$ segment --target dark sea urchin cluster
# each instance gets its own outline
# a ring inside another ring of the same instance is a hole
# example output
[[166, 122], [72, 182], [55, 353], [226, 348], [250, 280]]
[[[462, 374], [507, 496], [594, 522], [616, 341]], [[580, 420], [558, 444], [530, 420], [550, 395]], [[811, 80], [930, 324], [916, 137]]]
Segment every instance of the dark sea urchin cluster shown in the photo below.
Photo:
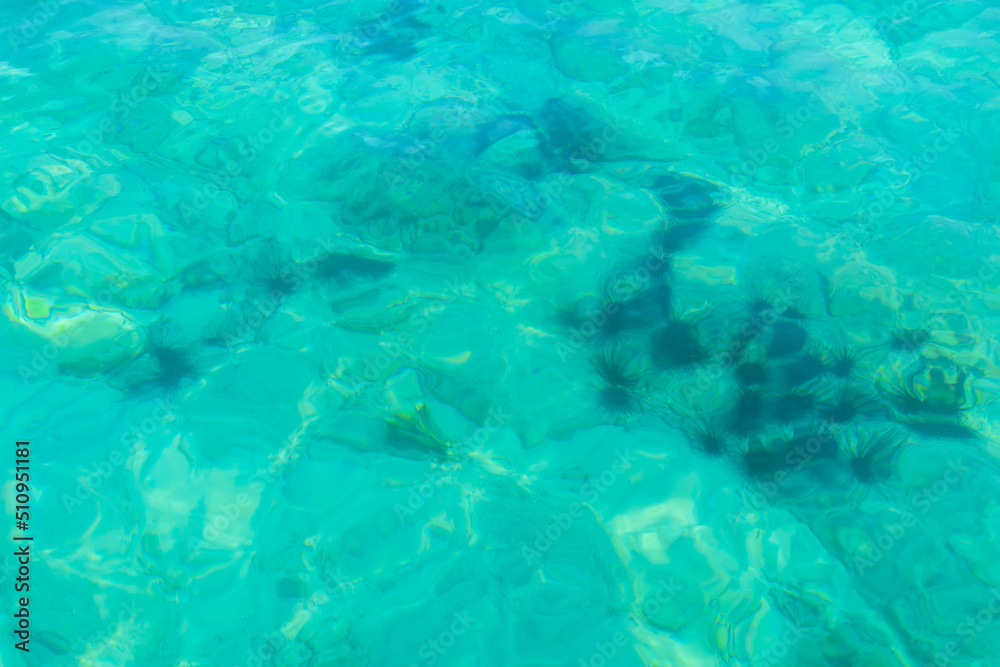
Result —
[[[708, 182], [689, 176], [666, 174], [653, 179], [649, 185], [667, 213], [664, 230], [653, 235], [650, 254], [635, 266], [625, 266], [603, 280], [598, 295], [585, 297], [557, 312], [557, 321], [566, 328], [569, 341], [576, 351], [587, 350], [597, 360], [592, 364], [601, 387], [599, 403], [602, 408], [616, 414], [630, 414], [643, 405], [636, 392], [638, 377], [626, 376], [623, 370], [626, 366], [648, 363], [643, 372], [666, 372], [707, 362], [708, 351], [701, 340], [698, 321], [677, 316], [672, 304], [671, 259], [673, 254], [691, 245], [710, 228], [711, 218], [720, 207], [718, 190]], [[625, 357], [631, 351], [632, 359]]]
[[[824, 345], [814, 333], [823, 315], [789, 297], [789, 291], [751, 281], [743, 313], [731, 321], [729, 340], [710, 340], [702, 325], [706, 316], [678, 316], [671, 297], [680, 285], [671, 270], [673, 255], [693, 247], [711, 228], [711, 220], [723, 204], [714, 187], [694, 177], [673, 174], [655, 179], [650, 185], [668, 213], [668, 231], [655, 234], [659, 271], [627, 290], [620, 290], [620, 279], [608, 279], [599, 298], [579, 301], [571, 310], [560, 313], [560, 320], [576, 338], [576, 349], [589, 348], [597, 387], [597, 404], [606, 415], [632, 416], [658, 404], [644, 393], [654, 390], [656, 377], [676, 377], [682, 383], [699, 374], [716, 378], [709, 388], [683, 394], [695, 397], [690, 412], [698, 412], [700, 398], [733, 392], [727, 412], [692, 426], [688, 416], [663, 417], [686, 432], [693, 450], [710, 459], [729, 460], [747, 480], [774, 482], [805, 470], [831, 481], [840, 478], [863, 490], [890, 480], [897, 455], [908, 441], [900, 426], [919, 436], [973, 440], [977, 433], [963, 422], [965, 374], [947, 383], [940, 369], [930, 368], [924, 385], [889, 391], [876, 382], [873, 367], [919, 360], [931, 337], [925, 331], [900, 329], [887, 332], [887, 342], [866, 346]], [[590, 322], [587, 336], [580, 335], [583, 322]]]

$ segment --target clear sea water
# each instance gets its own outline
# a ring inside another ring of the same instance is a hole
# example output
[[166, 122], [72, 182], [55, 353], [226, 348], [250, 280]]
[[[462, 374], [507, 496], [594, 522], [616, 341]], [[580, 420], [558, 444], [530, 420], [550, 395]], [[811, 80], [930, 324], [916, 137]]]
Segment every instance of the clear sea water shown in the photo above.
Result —
[[326, 667], [1000, 666], [1000, 471], [996, 428], [1000, 307], [1000, 7], [986, 0], [818, 1], [782, 0], [265, 1], [145, 0], [0, 2], [0, 334], [6, 524], [14, 537], [14, 440], [31, 440], [31, 653], [16, 650], [14, 541], [1, 560], [2, 666]]

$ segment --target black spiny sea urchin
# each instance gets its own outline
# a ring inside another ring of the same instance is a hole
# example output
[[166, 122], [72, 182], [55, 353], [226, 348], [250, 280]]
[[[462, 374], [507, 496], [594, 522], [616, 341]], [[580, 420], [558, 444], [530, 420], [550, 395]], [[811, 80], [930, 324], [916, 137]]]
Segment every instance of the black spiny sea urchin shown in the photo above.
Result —
[[897, 431], [889, 429], [875, 435], [859, 435], [856, 441], [848, 446], [846, 450], [846, 464], [853, 480], [865, 487], [871, 487], [885, 480], [890, 476], [893, 462], [902, 447], [907, 443]]
[[729, 445], [725, 433], [715, 424], [711, 422], [705, 422], [692, 430], [688, 435], [689, 440], [694, 449], [709, 458], [721, 458], [729, 452]]
[[628, 370], [628, 362], [623, 351], [619, 349], [609, 350], [605, 349], [596, 355], [591, 363], [599, 379], [597, 401], [601, 409], [613, 415], [629, 416], [641, 406], [640, 396], [636, 390], [640, 377]]

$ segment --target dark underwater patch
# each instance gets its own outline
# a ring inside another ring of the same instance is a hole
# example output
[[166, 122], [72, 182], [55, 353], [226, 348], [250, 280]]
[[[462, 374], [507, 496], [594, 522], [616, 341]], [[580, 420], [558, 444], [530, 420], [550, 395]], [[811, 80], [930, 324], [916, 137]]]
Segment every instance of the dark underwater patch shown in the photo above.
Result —
[[831, 354], [827, 364], [828, 371], [834, 376], [841, 379], [846, 379], [856, 370], [858, 365], [857, 352], [851, 348], [838, 350]]
[[653, 335], [650, 344], [650, 351], [653, 361], [662, 367], [673, 368], [698, 363], [704, 361], [706, 355], [698, 340], [697, 332], [693, 324], [675, 319]]
[[314, 276], [318, 280], [335, 282], [341, 284], [349, 283], [359, 280], [379, 280], [388, 276], [394, 271], [394, 266], [391, 262], [369, 259], [350, 254], [336, 253], [328, 253], [317, 260]]
[[772, 334], [766, 349], [767, 356], [771, 359], [780, 359], [795, 354], [802, 350], [808, 340], [808, 332], [796, 323], [779, 319], [771, 329]]
[[902, 328], [898, 328], [891, 331], [889, 342], [889, 348], [897, 352], [916, 352], [923, 348], [930, 339], [929, 333], [921, 329], [913, 330]]
[[738, 452], [738, 462], [739, 468], [744, 477], [757, 481], [769, 480], [778, 473], [786, 469], [788, 465], [786, 461], [787, 450], [782, 446], [777, 446], [766, 444], [758, 440], [753, 440]]
[[804, 355], [787, 362], [783, 367], [781, 376], [785, 387], [789, 389], [803, 385], [823, 375], [826, 369], [822, 361], [814, 355]]
[[933, 421], [914, 419], [904, 419], [896, 421], [917, 434], [929, 437], [971, 441], [980, 440], [981, 436], [979, 432], [957, 421]]
[[813, 461], [836, 458], [839, 450], [839, 445], [832, 435], [823, 431], [806, 432], [798, 432], [792, 439], [788, 440], [785, 446], [787, 463], [794, 467], [804, 466]]
[[419, 13], [428, 8], [423, 2], [395, 2], [396, 11], [387, 10], [358, 26], [349, 36], [348, 48], [366, 56], [374, 56], [389, 62], [398, 62], [411, 59], [419, 53], [418, 42], [430, 34], [430, 26], [419, 19]]
[[823, 416], [829, 421], [833, 423], [843, 424], [852, 421], [863, 414], [870, 412], [877, 403], [877, 399], [861, 392], [850, 386], [843, 386], [838, 389], [832, 401], [825, 403], [822, 409]]
[[710, 225], [700, 222], [691, 222], [683, 224], [673, 224], [666, 231], [658, 233], [656, 241], [665, 252], [673, 254], [691, 247], [708, 231]]
[[275, 239], [269, 239], [257, 244], [254, 244], [248, 252], [245, 260], [249, 268], [251, 282], [257, 285], [270, 295], [277, 294], [284, 297], [292, 294], [297, 288], [302, 278], [294, 269], [298, 267], [293, 263], [285, 261], [280, 248]]
[[801, 391], [791, 391], [772, 398], [769, 403], [769, 413], [776, 422], [785, 424], [807, 419], [813, 415], [816, 400], [813, 394]]
[[756, 362], [744, 361], [735, 365], [733, 371], [736, 380], [742, 387], [749, 387], [766, 383], [769, 375], [767, 367], [762, 363]]
[[671, 173], [657, 178], [653, 185], [655, 195], [666, 207], [671, 218], [687, 225], [704, 224], [719, 208], [720, 191], [710, 182], [684, 175]]
[[730, 429], [738, 435], [745, 435], [759, 429], [763, 420], [764, 412], [764, 399], [762, 393], [757, 389], [742, 390], [738, 397], [737, 403], [730, 419]]
[[575, 172], [585, 171], [592, 163], [602, 159], [608, 140], [613, 141], [618, 134], [613, 128], [598, 121], [582, 110], [560, 99], [550, 99], [534, 114], [541, 136], [541, 148], [544, 157], [560, 169]]
[[411, 59], [420, 52], [413, 43], [417, 40], [416, 35], [385, 35], [374, 40], [361, 50], [365, 55], [380, 56], [389, 61], [397, 62]]
[[181, 343], [168, 321], [156, 321], [147, 328], [147, 346], [145, 352], [145, 360], [141, 357], [137, 358], [128, 370], [126, 377], [130, 376], [128, 392], [135, 395], [153, 393], [176, 394], [187, 380], [195, 380], [201, 377], [202, 370], [191, 348]]
[[716, 423], [707, 422], [694, 429], [688, 435], [689, 442], [694, 450], [712, 459], [721, 458], [729, 452], [729, 444], [724, 432]]
[[593, 338], [598, 343], [618, 342], [629, 332], [643, 329], [656, 323], [665, 317], [664, 309], [669, 307], [669, 289], [662, 285], [645, 291], [640, 290], [632, 291], [618, 290], [606, 283], [601, 292], [601, 301], [586, 303], [586, 299], [575, 304], [571, 310], [561, 310], [558, 314], [558, 318], [563, 324], [571, 329], [571, 336], [581, 336], [585, 339]]

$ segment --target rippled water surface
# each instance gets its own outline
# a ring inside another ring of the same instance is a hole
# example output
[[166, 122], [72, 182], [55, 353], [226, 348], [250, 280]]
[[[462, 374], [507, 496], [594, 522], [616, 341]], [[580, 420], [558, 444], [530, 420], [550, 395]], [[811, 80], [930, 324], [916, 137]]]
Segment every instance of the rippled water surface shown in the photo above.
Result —
[[[1000, 471], [996, 430], [1000, 309], [1000, 9], [987, 0], [874, 2], [622, 0], [279, 2], [8, 0], [0, 5], [0, 345], [4, 443], [32, 442], [31, 653], [14, 649], [14, 547], [3, 560], [3, 665], [187, 667], [610, 667], [827, 665], [887, 667], [1000, 666]], [[13, 481], [4, 486], [10, 536], [15, 534]]]

